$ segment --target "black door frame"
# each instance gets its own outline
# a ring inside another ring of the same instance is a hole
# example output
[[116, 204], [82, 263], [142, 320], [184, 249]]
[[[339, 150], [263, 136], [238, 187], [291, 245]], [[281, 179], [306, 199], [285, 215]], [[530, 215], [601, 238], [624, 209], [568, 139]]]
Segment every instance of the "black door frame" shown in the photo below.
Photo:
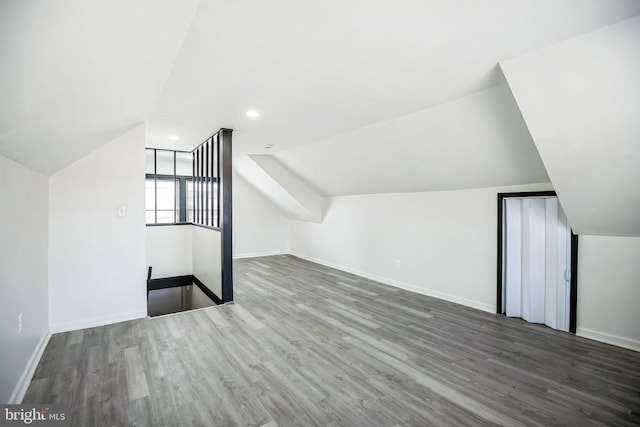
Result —
[[[496, 310], [497, 314], [505, 314], [505, 310], [502, 305], [503, 283], [502, 273], [503, 265], [503, 207], [505, 198], [551, 197], [557, 197], [556, 191], [535, 191], [533, 192], [498, 193], [497, 198], [498, 203], [497, 228], [497, 299]], [[571, 275], [570, 280], [570, 296], [569, 329], [569, 333], [576, 333], [577, 315], [577, 300], [578, 260], [578, 237], [571, 229], [570, 260]]]

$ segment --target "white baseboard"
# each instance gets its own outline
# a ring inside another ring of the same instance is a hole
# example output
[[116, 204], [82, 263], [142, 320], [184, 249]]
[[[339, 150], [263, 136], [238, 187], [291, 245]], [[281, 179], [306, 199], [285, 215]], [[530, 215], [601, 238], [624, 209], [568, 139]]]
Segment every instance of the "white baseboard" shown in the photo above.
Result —
[[76, 321], [53, 324], [51, 324], [51, 329], [52, 333], [56, 333], [65, 332], [101, 326], [137, 319], [143, 318], [147, 316], [146, 308], [144, 311], [136, 311], [107, 316], [93, 318]]
[[25, 367], [15, 388], [8, 401], [9, 404], [21, 404], [38, 365], [51, 336], [52, 335], [50, 329], [47, 329], [40, 338]]
[[576, 330], [576, 335], [585, 338], [594, 340], [640, 352], [640, 341], [638, 340], [628, 338], [615, 335], [593, 330], [591, 329], [578, 327]]
[[233, 256], [233, 259], [237, 259], [252, 258], [268, 256], [283, 255], [287, 255], [288, 253], [289, 252], [278, 251], [275, 251], [271, 252], [265, 252], [253, 253], [237, 254]]
[[484, 303], [437, 291], [416, 286], [415, 285], [375, 275], [366, 272], [336, 264], [295, 252], [291, 252], [290, 254], [299, 258], [340, 270], [395, 287], [447, 301], [452, 302], [495, 314], [496, 308], [494, 305]]

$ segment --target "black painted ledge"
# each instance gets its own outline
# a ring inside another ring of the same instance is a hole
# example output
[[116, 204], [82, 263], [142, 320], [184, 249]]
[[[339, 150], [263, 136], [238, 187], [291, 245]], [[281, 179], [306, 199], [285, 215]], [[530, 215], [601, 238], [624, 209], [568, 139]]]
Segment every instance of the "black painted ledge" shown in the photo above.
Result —
[[202, 282], [195, 275], [183, 275], [179, 276], [151, 279], [147, 280], [147, 292], [154, 290], [185, 286], [196, 284], [200, 290], [208, 296], [217, 305], [223, 304], [223, 301]]

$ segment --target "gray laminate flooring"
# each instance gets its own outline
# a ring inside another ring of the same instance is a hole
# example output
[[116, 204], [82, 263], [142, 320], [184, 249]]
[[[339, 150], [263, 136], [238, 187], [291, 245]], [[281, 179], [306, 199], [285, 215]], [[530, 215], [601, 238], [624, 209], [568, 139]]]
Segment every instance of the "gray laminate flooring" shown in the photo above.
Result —
[[506, 425], [510, 426], [593, 425], [619, 426], [640, 424], [640, 353], [590, 341], [516, 319], [494, 315], [384, 285], [289, 256], [276, 256], [235, 261], [235, 304], [53, 335], [24, 399], [25, 403], [69, 403], [73, 426], [179, 426], [194, 425], [211, 426], [244, 425], [267, 426], [395, 426]]

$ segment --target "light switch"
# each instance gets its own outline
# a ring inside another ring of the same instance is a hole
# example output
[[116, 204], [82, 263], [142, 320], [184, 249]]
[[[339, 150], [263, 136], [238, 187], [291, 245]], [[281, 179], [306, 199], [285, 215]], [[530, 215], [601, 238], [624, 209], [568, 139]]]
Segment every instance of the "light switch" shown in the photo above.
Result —
[[118, 206], [117, 211], [117, 216], [120, 217], [125, 217], [126, 215], [126, 206], [124, 205], [120, 206]]

